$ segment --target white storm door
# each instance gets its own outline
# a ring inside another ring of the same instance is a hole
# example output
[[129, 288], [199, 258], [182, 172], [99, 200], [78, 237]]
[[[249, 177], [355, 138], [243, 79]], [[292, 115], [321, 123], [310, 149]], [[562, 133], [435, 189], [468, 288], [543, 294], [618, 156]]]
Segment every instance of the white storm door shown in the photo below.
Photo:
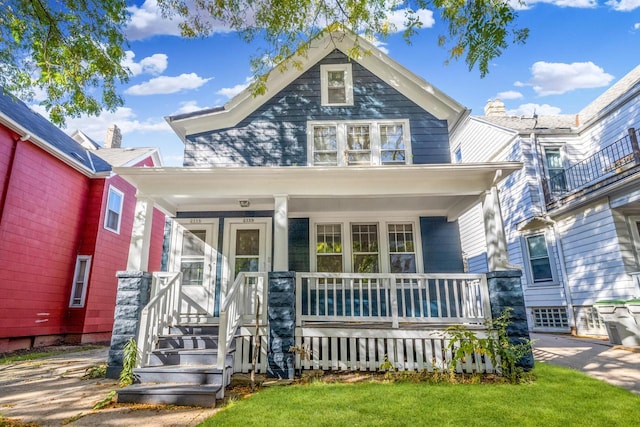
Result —
[[174, 244], [174, 254], [173, 271], [182, 271], [181, 294], [181, 316], [183, 321], [196, 322], [213, 320], [215, 297], [216, 265], [217, 250], [215, 250], [218, 229], [217, 220], [197, 219], [190, 219], [179, 223], [176, 228]]
[[[226, 285], [223, 289], [224, 295], [233, 284], [239, 272], [268, 272], [271, 268], [271, 218], [241, 218], [239, 219], [225, 219], [225, 229], [224, 254], [227, 260], [225, 275]], [[264, 304], [264, 294], [267, 284], [254, 277], [247, 277], [239, 289], [243, 296], [245, 313], [248, 320], [255, 317], [256, 302], [255, 300], [256, 294], [261, 295], [261, 300]], [[259, 310], [264, 313], [263, 307]]]

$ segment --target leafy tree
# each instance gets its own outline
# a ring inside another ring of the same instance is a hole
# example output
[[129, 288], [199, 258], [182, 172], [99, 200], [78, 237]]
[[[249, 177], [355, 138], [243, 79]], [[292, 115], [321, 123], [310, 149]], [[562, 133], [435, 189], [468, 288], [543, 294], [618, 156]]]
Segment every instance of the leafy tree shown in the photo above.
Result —
[[[252, 61], [255, 76], [254, 93], [263, 94], [265, 77], [274, 63], [296, 67], [301, 63], [284, 61], [298, 54], [304, 56], [310, 40], [336, 28], [346, 28], [356, 33], [384, 39], [397, 30], [388, 18], [390, 12], [404, 13], [403, 35], [407, 43], [422, 25], [418, 11], [427, 8], [438, 9], [448, 25], [448, 33], [439, 37], [438, 43], [448, 49], [450, 60], [464, 57], [470, 69], [477, 66], [482, 77], [488, 72], [489, 63], [512, 43], [524, 43], [529, 30], [516, 27], [517, 14], [509, 0], [156, 0], [164, 17], [179, 20], [182, 35], [186, 37], [205, 37], [211, 34], [216, 26], [223, 25], [237, 32], [247, 43], [261, 36], [270, 47], [268, 51], [258, 53]], [[117, 83], [128, 81], [128, 70], [122, 66], [126, 42], [124, 32], [127, 19], [125, 0], [0, 0], [5, 11], [0, 21], [0, 83], [10, 92], [27, 99], [34, 94], [34, 88], [45, 92], [46, 98], [43, 103], [55, 123], [63, 124], [65, 117], [77, 116], [83, 113], [98, 114], [103, 108], [113, 110], [124, 102], [116, 90]], [[347, 53], [356, 58], [365, 53], [357, 44]]]

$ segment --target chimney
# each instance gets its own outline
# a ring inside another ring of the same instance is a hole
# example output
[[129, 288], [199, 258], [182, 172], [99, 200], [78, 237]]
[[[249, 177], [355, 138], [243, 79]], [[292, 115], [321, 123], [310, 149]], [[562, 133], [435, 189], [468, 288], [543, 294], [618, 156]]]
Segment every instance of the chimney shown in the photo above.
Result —
[[121, 148], [121, 143], [122, 137], [120, 129], [113, 123], [107, 130], [105, 141], [105, 148]]
[[484, 108], [485, 116], [506, 116], [505, 104], [499, 99], [489, 100]]

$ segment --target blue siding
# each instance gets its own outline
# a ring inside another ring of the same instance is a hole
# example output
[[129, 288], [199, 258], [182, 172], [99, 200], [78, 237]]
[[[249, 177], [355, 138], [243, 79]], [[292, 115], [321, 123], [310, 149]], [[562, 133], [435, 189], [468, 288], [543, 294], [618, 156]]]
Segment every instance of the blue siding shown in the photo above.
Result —
[[420, 217], [420, 223], [424, 269], [424, 273], [455, 272], [463, 272], [463, 263], [458, 224], [457, 222], [448, 222], [445, 217]]
[[446, 121], [438, 119], [402, 95], [398, 91], [353, 60], [354, 105], [346, 107], [321, 107], [320, 64], [349, 62], [348, 57], [338, 50], [334, 51], [299, 77], [233, 128], [188, 135], [185, 147], [184, 165], [204, 167], [223, 165], [269, 166], [307, 165], [307, 120], [326, 120], [409, 119], [412, 140], [413, 162], [417, 164], [450, 162], [448, 129]]
[[302, 272], [310, 272], [310, 267], [309, 231], [309, 218], [290, 218], [288, 225], [289, 267], [289, 271]]

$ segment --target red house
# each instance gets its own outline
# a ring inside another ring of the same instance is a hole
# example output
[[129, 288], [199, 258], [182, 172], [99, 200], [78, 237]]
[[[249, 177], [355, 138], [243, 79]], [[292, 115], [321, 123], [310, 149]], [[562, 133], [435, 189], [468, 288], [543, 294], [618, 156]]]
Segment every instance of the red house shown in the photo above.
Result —
[[[119, 148], [119, 131], [115, 128], [115, 134], [107, 148], [87, 145], [83, 134], [77, 132], [73, 139], [22, 103], [0, 91], [0, 352], [64, 342], [101, 342], [110, 340], [113, 323], [117, 284], [116, 271], [126, 270], [134, 215], [136, 188], [111, 172], [111, 166], [161, 166], [157, 149], [133, 149]], [[165, 215], [154, 210], [154, 225], [148, 265], [160, 269]]]

